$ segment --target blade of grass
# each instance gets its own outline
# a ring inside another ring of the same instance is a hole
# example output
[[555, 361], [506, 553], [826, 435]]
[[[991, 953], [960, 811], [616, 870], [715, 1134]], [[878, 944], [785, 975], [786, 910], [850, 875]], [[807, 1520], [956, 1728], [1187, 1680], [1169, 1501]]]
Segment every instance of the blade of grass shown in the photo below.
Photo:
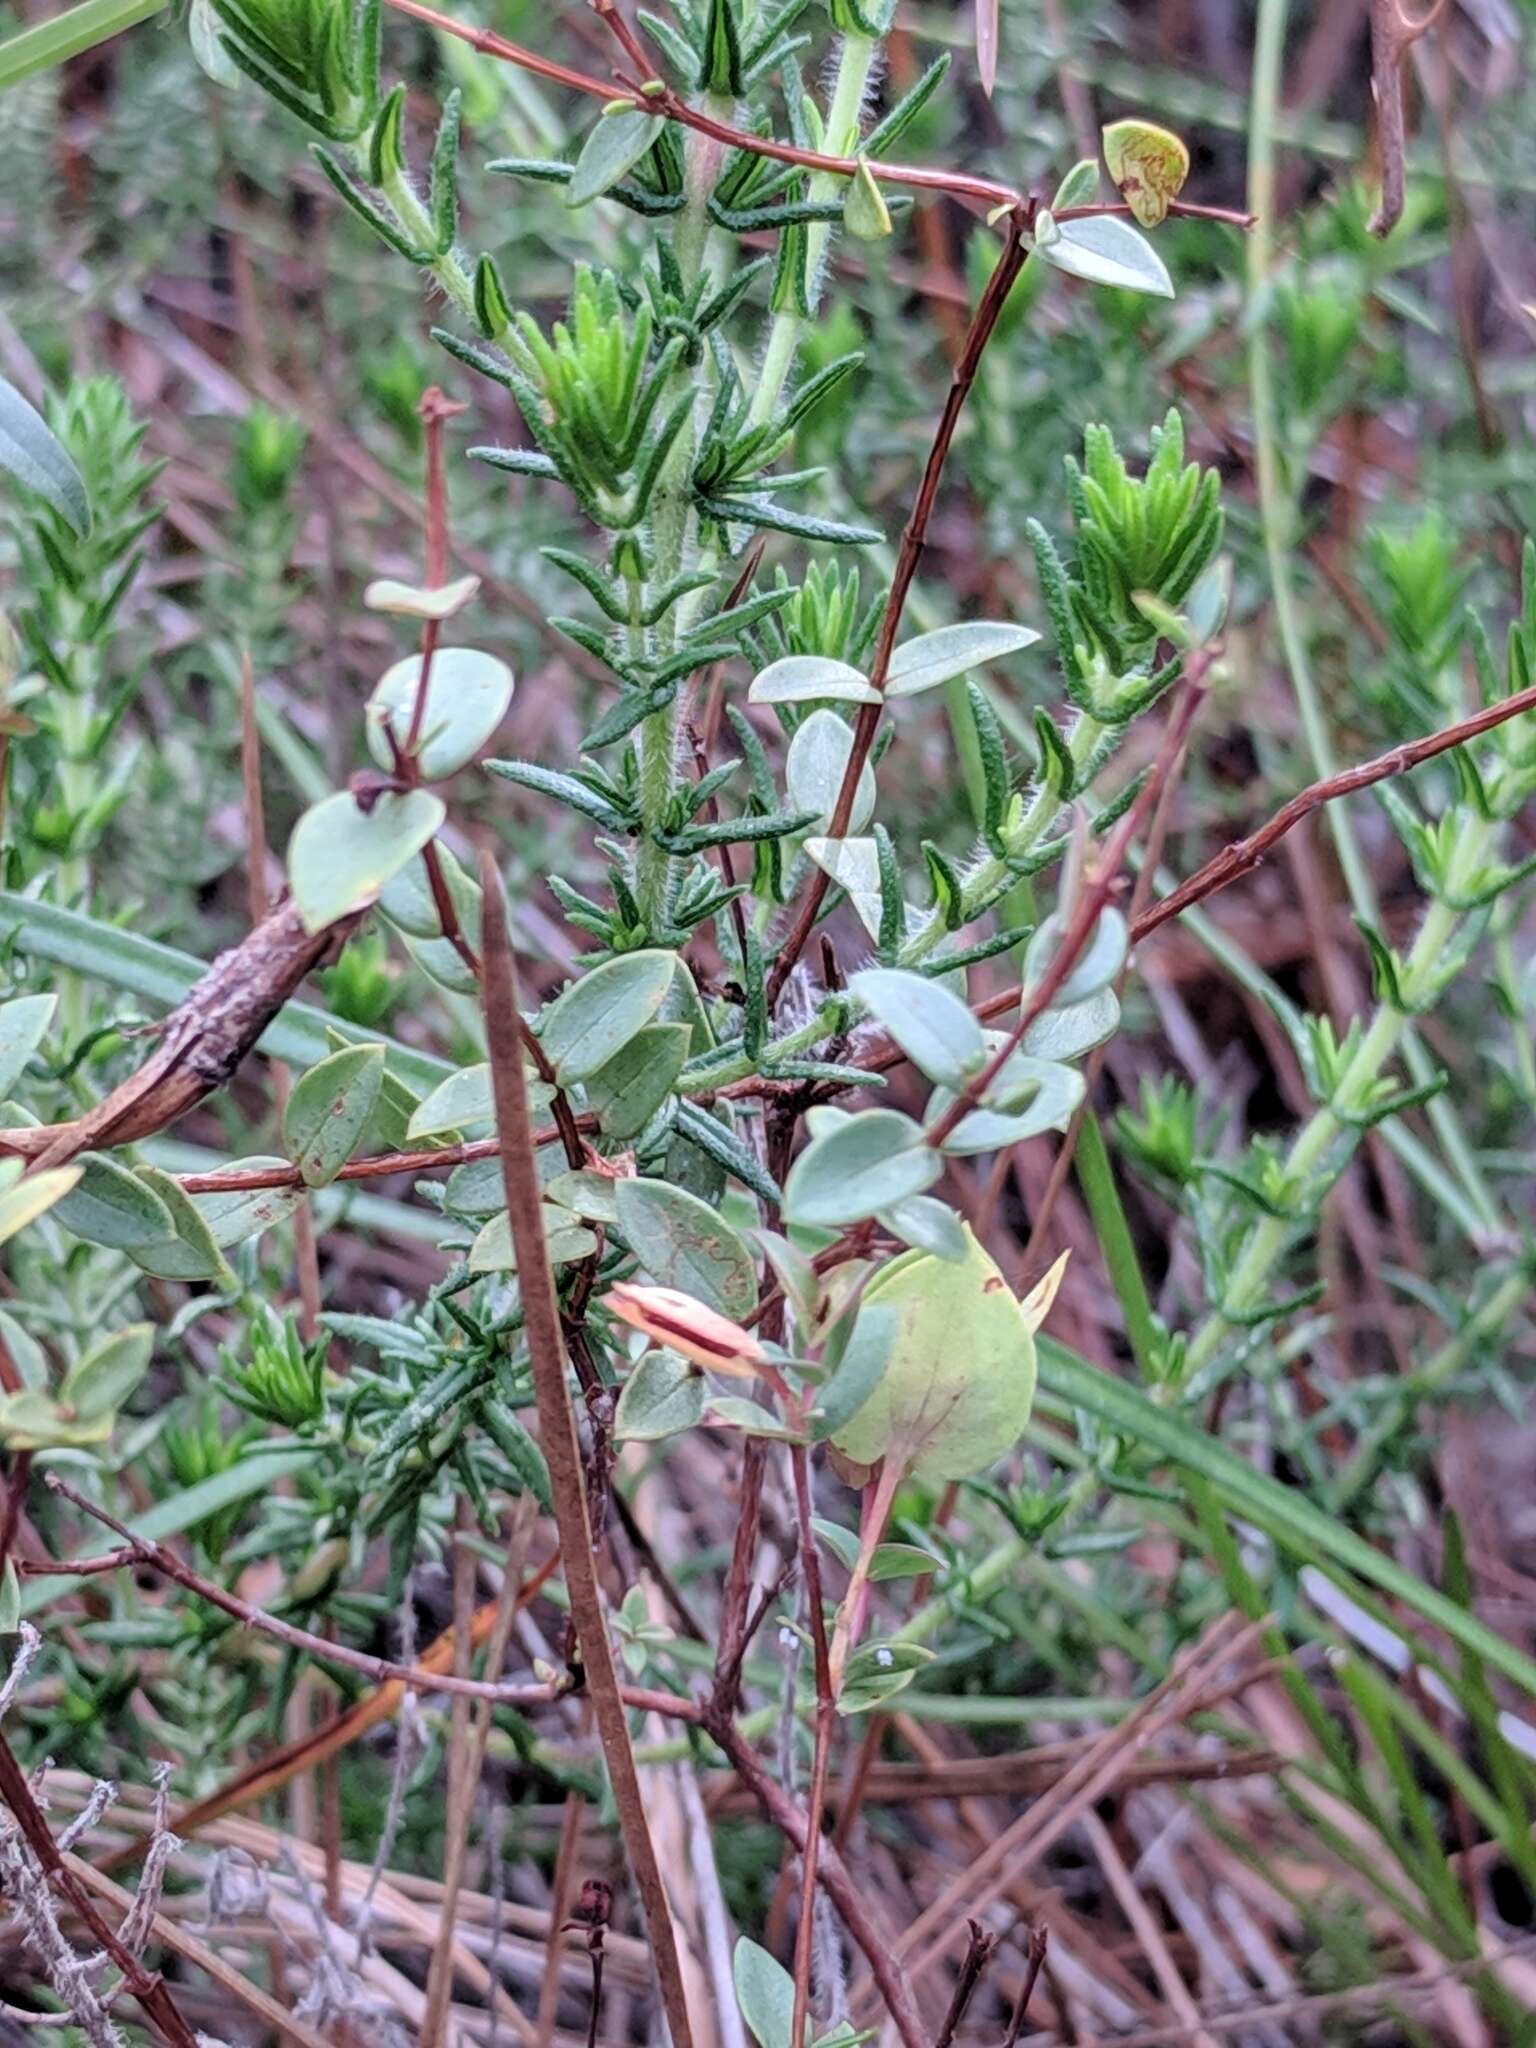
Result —
[[35, 25], [0, 43], [0, 90], [58, 66], [150, 18], [165, 6], [168, 0], [81, 0], [81, 4]]
[[1044, 1336], [1037, 1341], [1041, 1383], [1052, 1392], [1100, 1418], [1127, 1441], [1158, 1450], [1171, 1464], [1209, 1480], [1226, 1510], [1254, 1523], [1299, 1557], [1328, 1571], [1350, 1573], [1402, 1602], [1529, 1693], [1536, 1694], [1536, 1662], [1466, 1611], [1292, 1490], [1257, 1471], [1195, 1425], [1161, 1407], [1130, 1386], [1101, 1371]]

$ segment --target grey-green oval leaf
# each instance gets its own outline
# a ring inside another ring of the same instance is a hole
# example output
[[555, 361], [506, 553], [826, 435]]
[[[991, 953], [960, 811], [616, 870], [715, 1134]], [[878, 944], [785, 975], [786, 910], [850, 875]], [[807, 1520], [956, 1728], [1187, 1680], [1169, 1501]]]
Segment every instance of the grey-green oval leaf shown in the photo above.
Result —
[[811, 655], [789, 655], [772, 662], [755, 677], [748, 691], [748, 702], [763, 705], [824, 701], [837, 701], [861, 704], [879, 704], [880, 694], [860, 670], [830, 657]]
[[798, 1223], [838, 1227], [864, 1219], [930, 1187], [943, 1169], [938, 1153], [925, 1145], [922, 1132], [913, 1120], [897, 1110], [873, 1109], [848, 1118], [816, 1135], [794, 1164], [785, 1185], [785, 1213]]
[[55, 1207], [56, 1219], [79, 1238], [113, 1249], [126, 1250], [159, 1242], [174, 1235], [174, 1221], [165, 1203], [138, 1175], [107, 1154], [93, 1153], [83, 1157], [81, 1179]]
[[653, 1281], [679, 1290], [738, 1320], [756, 1307], [757, 1292], [754, 1262], [746, 1243], [714, 1207], [682, 1189], [654, 1179], [626, 1179], [615, 1184], [617, 1225]]
[[540, 1034], [542, 1046], [562, 1082], [580, 1080], [598, 1071], [657, 1013], [674, 978], [674, 955], [657, 949], [622, 955], [599, 966], [568, 988], [547, 1012]]
[[1116, 216], [1103, 214], [1055, 223], [1054, 239], [1039, 239], [1036, 252], [1052, 265], [1086, 281], [1173, 299], [1173, 283], [1161, 258], [1138, 229]]
[[[496, 732], [507, 712], [514, 690], [514, 676], [506, 664], [487, 652], [465, 647], [436, 648], [427, 680], [427, 698], [419, 731], [417, 756], [422, 772], [431, 779], [447, 777], [472, 760]], [[381, 768], [392, 767], [389, 732], [402, 747], [409, 733], [419, 687], [423, 657], [418, 652], [392, 665], [378, 681], [366, 706], [365, 723], [369, 748]]]
[[878, 968], [863, 971], [853, 976], [850, 987], [900, 1047], [930, 1080], [955, 1088], [986, 1059], [986, 1042], [981, 1026], [962, 1002], [933, 980], [906, 970]]
[[646, 1353], [625, 1380], [616, 1409], [613, 1430], [615, 1440], [656, 1441], [688, 1429], [702, 1421], [709, 1390], [704, 1376], [676, 1353], [663, 1349]]
[[[302, 1189], [287, 1185], [250, 1189], [232, 1189], [222, 1192], [208, 1191], [190, 1197], [206, 1224], [217, 1246], [224, 1250], [284, 1221], [305, 1199]], [[247, 1172], [288, 1166], [289, 1161], [264, 1154], [234, 1162], [228, 1170], [231, 1178]]]
[[0, 377], [0, 465], [44, 500], [82, 537], [90, 530], [91, 514], [86, 488], [71, 458], [36, 409], [7, 381]]
[[117, 1410], [140, 1383], [149, 1366], [154, 1340], [153, 1326], [145, 1322], [109, 1333], [90, 1347], [68, 1375], [61, 1391], [62, 1402], [73, 1409], [78, 1420], [89, 1423]]
[[367, 906], [376, 900], [386, 884], [433, 838], [446, 816], [443, 800], [423, 788], [400, 793], [384, 792], [365, 811], [349, 791], [338, 792], [313, 806], [301, 816], [290, 839], [286, 860], [293, 898], [308, 930], [316, 933], [353, 910]]
[[633, 107], [603, 115], [588, 136], [565, 191], [565, 205], [572, 208], [583, 206], [612, 188], [646, 154], [661, 133], [662, 121]]
[[[828, 830], [853, 748], [854, 731], [835, 711], [820, 709], [812, 712], [796, 730], [786, 756], [785, 779], [792, 809], [817, 813], [816, 832]], [[875, 806], [876, 790], [874, 771], [866, 759], [860, 770], [848, 825], [849, 833], [858, 833], [871, 817]]]
[[310, 1188], [328, 1185], [351, 1156], [366, 1129], [379, 1092], [385, 1056], [382, 1045], [349, 1047], [333, 1054], [306, 1073], [294, 1086], [283, 1120], [283, 1137], [289, 1156]]
[[604, 1135], [618, 1141], [639, 1135], [672, 1092], [688, 1053], [692, 1029], [687, 1022], [651, 1022], [634, 1035], [617, 1055], [588, 1077], [585, 1085], [588, 1101], [599, 1117]]
[[1041, 636], [1033, 630], [1001, 622], [969, 622], [948, 626], [917, 636], [896, 649], [890, 661], [885, 692], [888, 699], [923, 692], [1034, 644]]
[[127, 1254], [139, 1267], [160, 1278], [182, 1281], [211, 1281], [222, 1287], [235, 1287], [235, 1276], [217, 1244], [205, 1219], [173, 1177], [159, 1168], [141, 1167], [140, 1176], [169, 1212], [174, 1234], [155, 1243], [131, 1248]]
[[52, 993], [16, 997], [0, 1006], [0, 1098], [11, 1095], [28, 1062], [47, 1031], [57, 1004], [57, 996]]

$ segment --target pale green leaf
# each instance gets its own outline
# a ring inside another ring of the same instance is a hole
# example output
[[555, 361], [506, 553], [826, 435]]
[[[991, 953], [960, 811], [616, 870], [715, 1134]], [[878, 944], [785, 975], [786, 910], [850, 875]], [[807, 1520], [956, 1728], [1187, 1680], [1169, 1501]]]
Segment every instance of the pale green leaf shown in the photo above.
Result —
[[627, 1179], [616, 1183], [616, 1224], [643, 1267], [657, 1284], [672, 1287], [739, 1321], [756, 1306], [757, 1290], [754, 1263], [746, 1243], [716, 1209], [685, 1190], [655, 1179]]
[[836, 1705], [839, 1715], [850, 1715], [876, 1708], [908, 1686], [920, 1668], [933, 1661], [935, 1653], [924, 1645], [900, 1641], [866, 1644], [850, 1657], [838, 1694]]
[[[1094, 994], [1114, 981], [1125, 965], [1130, 937], [1123, 915], [1111, 906], [1100, 912], [1086, 943], [1052, 1001], [1053, 1006], [1070, 1006]], [[1026, 950], [1024, 978], [1026, 989], [1042, 980], [1065, 935], [1063, 919], [1052, 915], [1033, 935]]]
[[1113, 1035], [1120, 1021], [1120, 1005], [1113, 988], [1105, 987], [1080, 1002], [1048, 1008], [1026, 1031], [1022, 1049], [1030, 1056], [1056, 1061], [1075, 1059]]
[[927, 1189], [942, 1172], [941, 1157], [925, 1144], [922, 1131], [912, 1119], [895, 1110], [869, 1109], [814, 1137], [792, 1167], [785, 1186], [785, 1214], [798, 1223], [837, 1227], [863, 1219]]
[[768, 1408], [745, 1397], [711, 1394], [706, 1405], [705, 1421], [716, 1425], [738, 1430], [749, 1436], [789, 1443], [802, 1443], [808, 1440], [804, 1432], [794, 1428]]
[[564, 193], [566, 206], [576, 209], [602, 195], [623, 179], [654, 144], [663, 128], [660, 119], [631, 106], [602, 116], [588, 136]]
[[300, 817], [288, 844], [287, 867], [293, 897], [308, 930], [315, 933], [352, 911], [374, 903], [386, 883], [434, 837], [446, 814], [442, 800], [426, 789], [414, 789], [401, 794], [384, 792], [365, 811], [349, 792], [340, 792], [311, 807]]
[[674, 955], [658, 949], [624, 954], [593, 969], [569, 987], [545, 1014], [540, 1031], [541, 1045], [562, 1082], [577, 1081], [597, 1072], [658, 1012], [674, 979]]
[[1118, 216], [1104, 214], [1055, 223], [1055, 239], [1037, 241], [1038, 253], [1050, 264], [1087, 281], [1168, 298], [1175, 296], [1170, 276], [1160, 256], [1137, 229]]
[[110, 1413], [80, 1419], [65, 1405], [54, 1401], [41, 1390], [27, 1389], [0, 1397], [0, 1445], [14, 1452], [86, 1447], [105, 1442], [110, 1435], [114, 1419]]
[[849, 986], [899, 1046], [929, 1079], [955, 1088], [986, 1059], [986, 1043], [983, 1029], [963, 1003], [930, 978], [901, 969], [873, 968], [853, 975]]
[[824, 701], [838, 701], [859, 704], [878, 704], [882, 698], [860, 669], [829, 657], [813, 655], [789, 655], [772, 662], [755, 677], [747, 693], [750, 704], [769, 705]]
[[[474, 1130], [479, 1126], [491, 1127], [494, 1120], [490, 1065], [483, 1062], [463, 1068], [434, 1089], [412, 1113], [406, 1135], [410, 1142]], [[546, 1106], [551, 1094], [546, 1087], [543, 1101], [533, 1113]]]
[[892, 234], [892, 221], [888, 205], [867, 160], [860, 155], [857, 169], [848, 186], [844, 201], [843, 224], [848, 234], [856, 240], [878, 241]]
[[999, 622], [972, 622], [950, 625], [918, 636], [895, 649], [889, 666], [885, 693], [888, 699], [921, 693], [1036, 643], [1041, 635], [1030, 629]]
[[468, 574], [452, 582], [431, 586], [416, 585], [393, 579], [376, 579], [367, 585], [363, 594], [363, 604], [370, 609], [420, 620], [441, 622], [464, 608], [478, 594], [481, 579], [477, 575]]
[[47, 1031], [57, 1004], [57, 994], [45, 993], [14, 998], [0, 1005], [0, 1098], [11, 1096], [31, 1057]]
[[[419, 731], [417, 757], [422, 773], [431, 780], [449, 776], [472, 760], [500, 726], [512, 699], [515, 678], [506, 664], [488, 653], [466, 647], [439, 647], [434, 651], [427, 683], [427, 700]], [[366, 706], [365, 725], [370, 752], [382, 768], [394, 765], [387, 734], [390, 730], [403, 748], [413, 717], [423, 657], [417, 652], [395, 663], [376, 684]]]
[[78, 1164], [32, 1174], [10, 1186], [0, 1196], [0, 1243], [4, 1243], [46, 1212], [78, 1183], [83, 1170]]
[[849, 1424], [872, 1396], [889, 1364], [900, 1321], [894, 1310], [870, 1309], [863, 1303], [836, 1367], [819, 1389], [809, 1420], [813, 1437], [818, 1441], [832, 1436]]
[[295, 1085], [283, 1117], [283, 1142], [307, 1186], [327, 1186], [355, 1151], [371, 1118], [379, 1092], [385, 1058], [382, 1045], [349, 1047], [335, 1053], [305, 1074]]
[[62, 1387], [61, 1400], [83, 1423], [114, 1415], [140, 1383], [148, 1369], [154, 1345], [154, 1326], [143, 1322], [109, 1333], [90, 1347], [71, 1370]]
[[153, 1244], [130, 1248], [127, 1255], [144, 1270], [160, 1278], [190, 1282], [207, 1280], [230, 1290], [236, 1285], [235, 1275], [222, 1254], [204, 1217], [172, 1176], [157, 1167], [140, 1167], [140, 1177], [169, 1211], [174, 1234]]
[[91, 511], [83, 482], [70, 456], [34, 407], [6, 380], [0, 377], [0, 466], [49, 504], [80, 537], [86, 534], [91, 526]]
[[[596, 1236], [583, 1225], [575, 1221], [569, 1211], [546, 1203], [540, 1210], [548, 1256], [552, 1265], [573, 1263], [589, 1256], [599, 1248]], [[478, 1273], [516, 1271], [516, 1258], [508, 1214], [503, 1210], [483, 1226], [470, 1250], [468, 1261], [470, 1271]]]
[[[985, 1104], [964, 1116], [944, 1144], [945, 1153], [958, 1156], [994, 1150], [1038, 1136], [1048, 1130], [1065, 1131], [1085, 1095], [1083, 1076], [1071, 1067], [1021, 1051], [1013, 1054], [994, 1081]], [[953, 1099], [945, 1090], [933, 1096], [929, 1113], [935, 1120], [946, 1111]]]
[[879, 1213], [877, 1220], [887, 1232], [913, 1248], [925, 1250], [947, 1260], [960, 1260], [966, 1256], [965, 1236], [960, 1217], [946, 1202], [932, 1196], [920, 1195], [911, 1197]]
[[614, 1141], [638, 1136], [672, 1092], [688, 1055], [692, 1032], [690, 1024], [682, 1021], [646, 1024], [604, 1065], [585, 1079], [584, 1087], [589, 1106], [597, 1113], [604, 1134]]
[[745, 1937], [738, 1939], [733, 1958], [733, 1978], [740, 2012], [762, 2048], [790, 2048], [794, 2001], [794, 1981], [771, 1954]]
[[[226, 1249], [286, 1220], [306, 1197], [303, 1189], [288, 1185], [253, 1189], [233, 1189], [226, 1192], [208, 1191], [190, 1197], [219, 1248]], [[252, 1171], [288, 1166], [289, 1162], [269, 1154], [235, 1161], [227, 1170], [233, 1176]]]
[[107, 1154], [91, 1153], [78, 1162], [83, 1169], [78, 1184], [57, 1206], [57, 1220], [77, 1237], [114, 1249], [127, 1250], [164, 1240], [175, 1233], [170, 1210], [137, 1174]]
[[850, 903], [870, 936], [876, 940], [880, 939], [882, 907], [878, 848], [874, 839], [853, 837], [841, 839], [817, 836], [806, 839], [805, 850], [810, 859], [847, 893]]
[[[795, 731], [785, 762], [785, 780], [792, 810], [818, 814], [814, 830], [823, 833], [829, 826], [853, 748], [853, 728], [835, 712], [825, 708], [812, 711]], [[872, 816], [876, 798], [875, 776], [867, 760], [860, 770], [848, 826], [849, 834], [858, 833]]]
[[922, 1479], [961, 1479], [979, 1471], [1013, 1447], [1029, 1417], [1035, 1382], [1035, 1345], [1022, 1311], [999, 1269], [967, 1228], [967, 1257], [957, 1262], [919, 1251], [907, 1252], [882, 1269], [866, 1287], [859, 1310], [860, 1321], [873, 1310], [894, 1311], [897, 1322], [886, 1367], [868, 1400], [832, 1440], [847, 1457], [866, 1466], [892, 1456]]
[[691, 1428], [703, 1419], [709, 1386], [700, 1371], [676, 1353], [664, 1349], [647, 1352], [626, 1378], [616, 1407], [613, 1431], [615, 1440], [656, 1441]]

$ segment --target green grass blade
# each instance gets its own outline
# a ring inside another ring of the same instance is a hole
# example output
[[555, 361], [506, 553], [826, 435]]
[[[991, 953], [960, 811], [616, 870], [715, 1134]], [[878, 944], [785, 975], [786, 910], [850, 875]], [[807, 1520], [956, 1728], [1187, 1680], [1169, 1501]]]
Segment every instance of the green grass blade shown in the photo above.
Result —
[[12, 86], [45, 70], [55, 68], [160, 12], [167, 0], [83, 0], [81, 4], [34, 25], [0, 43], [0, 89]]
[[1461, 1607], [1318, 1509], [1307, 1498], [1258, 1472], [1202, 1430], [1043, 1336], [1037, 1343], [1041, 1382], [1052, 1392], [1095, 1415], [1128, 1441], [1157, 1451], [1173, 1465], [1202, 1475], [1214, 1488], [1226, 1508], [1259, 1526], [1294, 1554], [1325, 1569], [1349, 1573], [1398, 1599], [1529, 1693], [1536, 1695], [1536, 1662]]

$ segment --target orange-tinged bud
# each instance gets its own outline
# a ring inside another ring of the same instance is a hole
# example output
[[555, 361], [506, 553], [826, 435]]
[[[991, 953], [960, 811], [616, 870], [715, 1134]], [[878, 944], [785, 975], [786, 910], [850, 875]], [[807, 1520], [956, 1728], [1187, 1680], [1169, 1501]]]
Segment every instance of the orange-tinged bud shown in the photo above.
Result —
[[622, 1282], [614, 1285], [603, 1299], [603, 1305], [620, 1320], [701, 1367], [716, 1373], [753, 1377], [767, 1361], [767, 1355], [755, 1337], [744, 1327], [682, 1292], [669, 1287]]

